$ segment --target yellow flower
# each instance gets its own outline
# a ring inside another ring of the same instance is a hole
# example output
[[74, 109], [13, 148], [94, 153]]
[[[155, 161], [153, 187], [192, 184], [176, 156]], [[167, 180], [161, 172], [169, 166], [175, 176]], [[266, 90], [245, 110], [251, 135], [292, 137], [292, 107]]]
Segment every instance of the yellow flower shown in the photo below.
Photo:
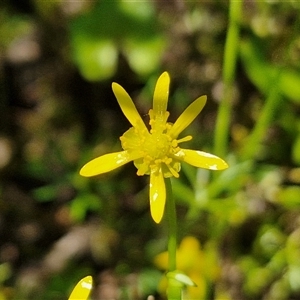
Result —
[[181, 162], [185, 162], [197, 167], [213, 170], [222, 170], [228, 167], [227, 163], [218, 157], [208, 153], [196, 150], [184, 149], [179, 147], [180, 143], [191, 140], [192, 136], [189, 135], [183, 138], [178, 139], [179, 134], [194, 120], [203, 108], [206, 102], [206, 96], [201, 96], [188, 106], [185, 110], [179, 117], [174, 124], [167, 122], [169, 115], [167, 108], [170, 79], [168, 72], [164, 72], [159, 78], [156, 84], [153, 100], [153, 109], [149, 110], [150, 122], [149, 120], [150, 130], [148, 129], [127, 92], [117, 83], [112, 83], [112, 88], [122, 111], [132, 126], [120, 138], [123, 151], [107, 154], [94, 159], [82, 167], [80, 174], [87, 177], [102, 174], [113, 170], [127, 163], [132, 161], [137, 169], [137, 176], [150, 175], [150, 208], [152, 217], [156, 223], [160, 222], [163, 216], [166, 198], [166, 190], [164, 178], [171, 177], [179, 177], [180, 166]]
[[86, 276], [80, 280], [74, 288], [68, 300], [84, 300], [88, 299], [90, 293], [92, 288], [92, 285], [93, 281], [91, 276]]

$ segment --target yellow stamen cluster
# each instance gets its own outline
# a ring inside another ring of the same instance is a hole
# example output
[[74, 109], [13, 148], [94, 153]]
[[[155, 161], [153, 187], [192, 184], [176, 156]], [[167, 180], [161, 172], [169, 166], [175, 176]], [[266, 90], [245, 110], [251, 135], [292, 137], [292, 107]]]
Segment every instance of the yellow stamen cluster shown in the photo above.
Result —
[[120, 138], [122, 144], [122, 148], [132, 153], [136, 153], [139, 158], [133, 161], [138, 170], [136, 174], [140, 176], [154, 172], [157, 172], [162, 169], [164, 177], [179, 177], [180, 163], [177, 157], [183, 157], [180, 153], [181, 150], [178, 144], [192, 139], [192, 137], [188, 136], [179, 140], [176, 139], [170, 135], [170, 130], [174, 124], [166, 122], [169, 116], [169, 112], [167, 110], [164, 115], [155, 118], [152, 109], [149, 112], [150, 119], [149, 123], [151, 128], [150, 131], [144, 130], [142, 126], [132, 127], [127, 131]]

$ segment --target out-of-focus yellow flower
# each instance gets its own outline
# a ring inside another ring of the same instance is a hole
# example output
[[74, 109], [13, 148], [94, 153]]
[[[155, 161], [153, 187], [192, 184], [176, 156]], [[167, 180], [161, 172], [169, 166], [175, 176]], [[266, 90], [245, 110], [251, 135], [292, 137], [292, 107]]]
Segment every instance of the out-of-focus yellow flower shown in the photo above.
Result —
[[92, 287], [92, 285], [93, 281], [91, 276], [87, 276], [85, 277], [79, 281], [73, 290], [68, 300], [87, 300], [90, 294]]
[[[199, 241], [195, 238], [191, 236], [187, 236], [182, 241], [176, 253], [176, 261], [177, 269], [187, 275], [198, 287], [187, 286], [185, 296], [184, 294], [184, 299], [205, 299], [209, 283], [214, 282], [219, 275], [220, 271], [215, 254], [211, 248], [206, 252], [202, 251]], [[166, 270], [168, 269], [168, 252], [163, 252], [155, 257], [154, 262], [159, 269]], [[160, 290], [164, 291], [166, 289], [167, 281], [166, 280], [161, 282]]]
[[80, 174], [87, 177], [102, 174], [113, 170], [127, 163], [132, 161], [138, 170], [136, 175], [150, 175], [150, 208], [152, 217], [156, 223], [160, 222], [163, 216], [166, 198], [166, 190], [164, 178], [173, 177], [179, 178], [180, 162], [186, 162], [196, 167], [214, 170], [220, 170], [225, 169], [229, 166], [220, 158], [211, 154], [197, 150], [183, 149], [179, 147], [180, 143], [191, 140], [193, 136], [188, 136], [178, 139], [179, 134], [196, 118], [203, 108], [206, 102], [206, 96], [201, 96], [191, 103], [179, 117], [174, 124], [167, 122], [169, 115], [167, 108], [170, 79], [168, 72], [164, 72], [159, 78], [156, 84], [153, 100], [153, 108], [149, 110], [150, 123], [150, 130], [148, 129], [127, 92], [117, 83], [112, 84], [113, 91], [124, 114], [132, 125], [120, 138], [123, 151], [107, 154], [94, 159], [86, 164], [80, 171]]

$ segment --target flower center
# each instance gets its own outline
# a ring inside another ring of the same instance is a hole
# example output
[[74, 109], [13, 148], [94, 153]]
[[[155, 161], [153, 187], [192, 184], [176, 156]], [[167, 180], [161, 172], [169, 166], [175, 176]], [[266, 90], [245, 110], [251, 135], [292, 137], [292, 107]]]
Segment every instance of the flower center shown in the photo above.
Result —
[[161, 159], [168, 155], [168, 154], [170, 150], [170, 137], [165, 134], [161, 133], [161, 134], [156, 133], [152, 134], [150, 132], [150, 134], [145, 140], [143, 144], [143, 149], [146, 154], [154, 160], [157, 159]]
[[150, 132], [145, 130], [143, 126], [133, 127], [126, 131], [120, 139], [122, 144], [123, 149], [128, 151], [133, 157], [139, 157], [134, 159], [134, 163], [138, 170], [136, 174], [141, 175], [149, 174], [161, 170], [163, 173], [164, 177], [179, 177], [180, 165], [180, 161], [175, 156], [180, 150], [178, 143], [190, 140], [193, 137], [189, 136], [179, 140], [172, 138], [169, 134], [170, 129], [172, 128], [172, 123], [167, 123], [167, 119], [170, 113], [166, 112], [164, 116], [156, 118], [153, 117], [153, 112], [151, 109], [149, 113], [150, 117], [150, 121], [149, 123], [151, 127]]

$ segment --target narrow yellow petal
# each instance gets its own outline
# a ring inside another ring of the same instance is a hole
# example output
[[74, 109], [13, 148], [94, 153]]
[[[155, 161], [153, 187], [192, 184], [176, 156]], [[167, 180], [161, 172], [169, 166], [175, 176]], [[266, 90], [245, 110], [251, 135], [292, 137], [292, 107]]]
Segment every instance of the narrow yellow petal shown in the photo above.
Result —
[[87, 276], [85, 277], [79, 281], [73, 290], [68, 300], [84, 300], [88, 299], [90, 293], [92, 288], [92, 285], [93, 281], [91, 276]]
[[196, 167], [201, 168], [213, 170], [222, 170], [228, 168], [228, 164], [225, 161], [218, 157], [209, 153], [208, 153], [201, 151], [185, 149], [181, 149], [178, 158]]
[[92, 160], [83, 166], [80, 171], [80, 175], [84, 176], [85, 177], [89, 177], [105, 173], [113, 170], [135, 159], [135, 157], [130, 156], [127, 151], [120, 151], [122, 152], [118, 152], [106, 154], [96, 158]]
[[129, 95], [122, 86], [114, 82], [112, 84], [112, 88], [116, 98], [123, 113], [134, 128], [135, 127], [142, 126], [142, 130], [146, 129], [147, 130], [146, 126], [143, 120], [138, 112], [134, 103]]
[[168, 73], [164, 71], [158, 79], [155, 87], [153, 101], [153, 106], [154, 118], [157, 118], [164, 117], [167, 109], [168, 100], [169, 92], [170, 78]]
[[151, 172], [150, 177], [150, 205], [151, 215], [153, 219], [156, 223], [160, 223], [164, 213], [165, 204], [166, 200], [166, 191], [164, 179], [163, 175], [161, 170], [158, 172]]
[[174, 138], [178, 138], [177, 137], [185, 128], [189, 126], [201, 111], [205, 105], [206, 103], [207, 98], [206, 96], [202, 96], [198, 98], [188, 106], [175, 122], [171, 129], [169, 134]]

